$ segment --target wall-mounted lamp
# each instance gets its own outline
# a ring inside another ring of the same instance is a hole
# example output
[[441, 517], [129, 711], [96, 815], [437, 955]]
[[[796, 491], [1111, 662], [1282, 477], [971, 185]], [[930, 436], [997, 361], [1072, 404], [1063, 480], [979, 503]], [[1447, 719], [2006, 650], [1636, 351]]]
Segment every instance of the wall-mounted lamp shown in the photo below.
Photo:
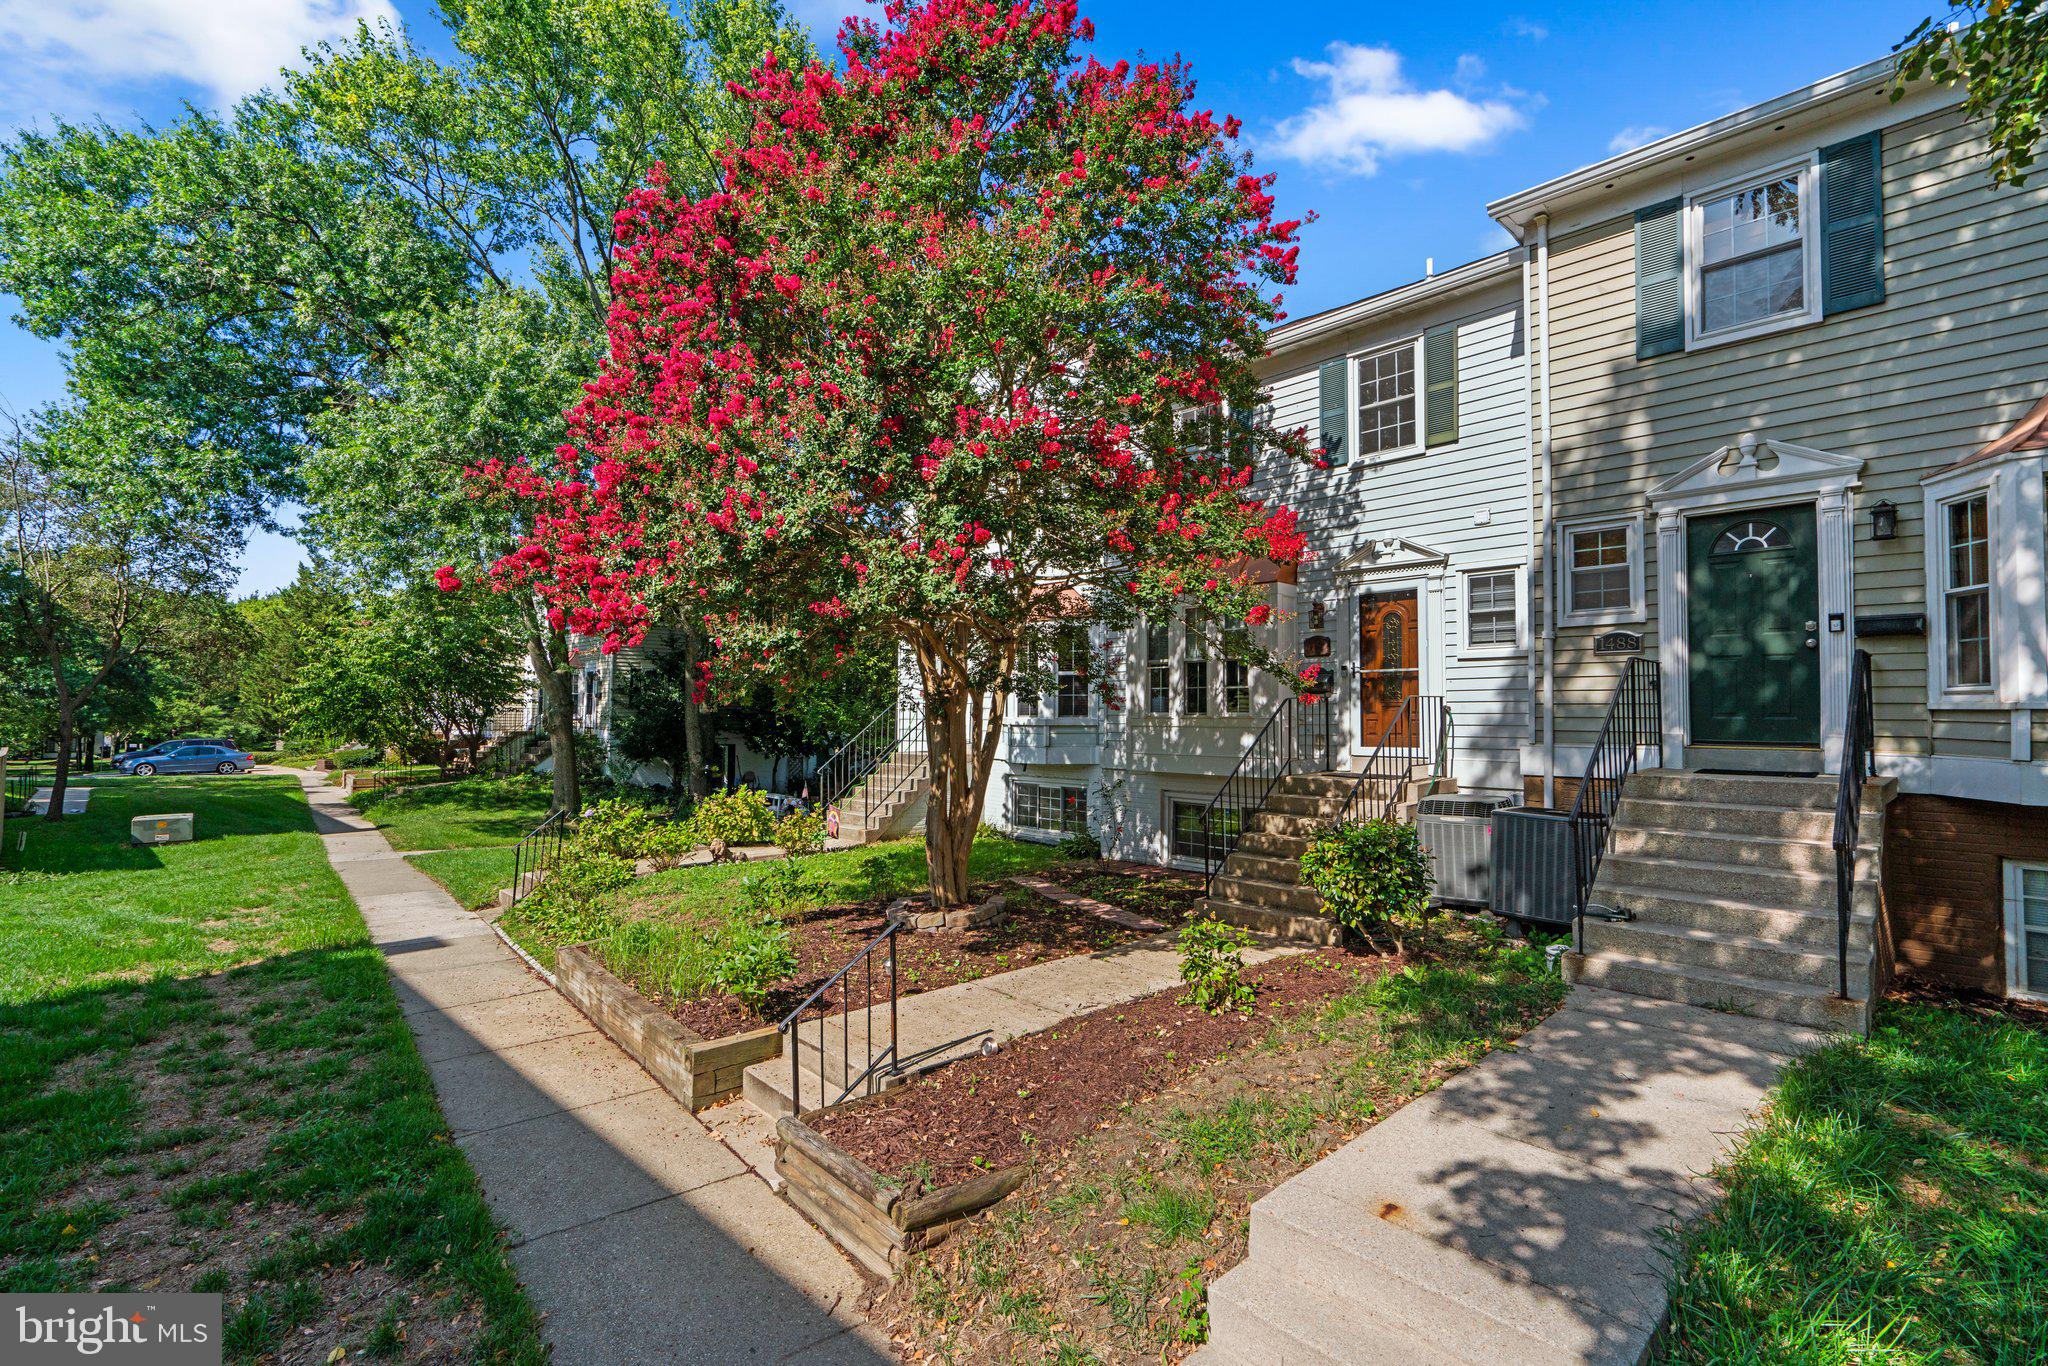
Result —
[[1874, 541], [1888, 541], [1896, 538], [1898, 526], [1898, 508], [1888, 500], [1881, 500], [1871, 507], [1871, 536]]

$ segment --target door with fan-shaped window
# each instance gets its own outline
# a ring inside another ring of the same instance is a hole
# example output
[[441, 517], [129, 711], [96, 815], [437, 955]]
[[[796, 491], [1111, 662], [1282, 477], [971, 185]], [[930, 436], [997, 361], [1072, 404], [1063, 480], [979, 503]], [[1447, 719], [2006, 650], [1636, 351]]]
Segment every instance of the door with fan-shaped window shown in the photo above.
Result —
[[1814, 746], [1819, 744], [1820, 688], [1817, 542], [1815, 509], [1811, 503], [1692, 517], [1687, 526], [1690, 742], [1697, 745]]

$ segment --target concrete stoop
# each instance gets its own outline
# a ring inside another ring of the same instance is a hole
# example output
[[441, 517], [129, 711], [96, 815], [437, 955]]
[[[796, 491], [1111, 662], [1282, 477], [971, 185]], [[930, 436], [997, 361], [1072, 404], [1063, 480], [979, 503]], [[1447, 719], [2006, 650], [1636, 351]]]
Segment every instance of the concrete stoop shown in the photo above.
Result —
[[[883, 759], [873, 771], [840, 800], [839, 837], [855, 844], [869, 844], [904, 832], [920, 818], [929, 794], [929, 768], [924, 752], [898, 753]], [[869, 791], [879, 794], [870, 802]]]
[[[1328, 772], [1292, 774], [1279, 779], [1262, 808], [1249, 817], [1240, 839], [1220, 869], [1202, 906], [1207, 915], [1290, 941], [1322, 945], [1337, 943], [1341, 928], [1322, 913], [1318, 894], [1300, 883], [1298, 861], [1316, 832], [1338, 820], [1357, 783], [1357, 774]], [[1403, 781], [1394, 811], [1397, 820], [1412, 821], [1421, 798], [1433, 792], [1456, 791], [1454, 780], [1432, 778], [1420, 768]]]
[[1579, 987], [1566, 1006], [1512, 1048], [1495, 1052], [1253, 1204], [1248, 1258], [1209, 1286], [1210, 1344], [1193, 1359], [1209, 1366], [1435, 1363], [1609, 1363], [1631, 1366], [1644, 1359], [1667, 1311], [1670, 1230], [1707, 1209], [1719, 1193], [1707, 1174], [1748, 1122], [1787, 1059], [1825, 1040], [1821, 1032]]
[[1889, 779], [1866, 785], [1848, 941], [1848, 1000], [1836, 995], [1839, 973], [1835, 859], [1832, 841], [1837, 779], [1647, 770], [1627, 780], [1589, 904], [1625, 919], [1586, 918], [1583, 951], [1565, 956], [1567, 979], [1638, 995], [1842, 1032], [1868, 1033], [1874, 998], [1881, 990], [1876, 939], [1886, 806], [1897, 786]]

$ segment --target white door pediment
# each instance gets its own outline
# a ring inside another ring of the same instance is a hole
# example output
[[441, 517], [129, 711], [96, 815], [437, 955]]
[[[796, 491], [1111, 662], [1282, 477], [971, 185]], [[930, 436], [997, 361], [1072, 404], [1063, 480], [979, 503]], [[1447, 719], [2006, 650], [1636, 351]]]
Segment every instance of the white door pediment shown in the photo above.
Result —
[[1748, 436], [1723, 446], [1650, 488], [1647, 497], [1653, 505], [1706, 506], [1725, 499], [1749, 499], [1757, 491], [1777, 488], [1808, 493], [1840, 492], [1857, 484], [1864, 461], [1805, 446]]

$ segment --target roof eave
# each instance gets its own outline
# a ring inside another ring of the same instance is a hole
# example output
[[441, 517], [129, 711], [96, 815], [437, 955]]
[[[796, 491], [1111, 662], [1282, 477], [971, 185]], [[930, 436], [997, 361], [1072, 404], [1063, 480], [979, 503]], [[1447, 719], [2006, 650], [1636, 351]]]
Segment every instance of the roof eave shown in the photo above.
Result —
[[1513, 248], [1425, 278], [1278, 325], [1266, 330], [1266, 355], [1272, 356], [1291, 351], [1347, 329], [1497, 282], [1520, 269], [1521, 249]]

